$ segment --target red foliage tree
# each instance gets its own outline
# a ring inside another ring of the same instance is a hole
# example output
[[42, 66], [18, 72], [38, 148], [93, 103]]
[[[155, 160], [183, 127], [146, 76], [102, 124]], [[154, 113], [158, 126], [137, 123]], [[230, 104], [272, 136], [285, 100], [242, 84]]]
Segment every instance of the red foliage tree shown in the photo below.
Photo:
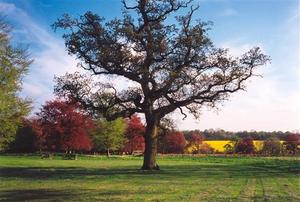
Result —
[[145, 141], [143, 136], [145, 131], [145, 127], [143, 123], [141, 121], [140, 117], [136, 115], [134, 115], [129, 119], [127, 119], [127, 126], [126, 133], [127, 141], [124, 146], [123, 151], [127, 153], [131, 153], [136, 150], [144, 151], [145, 147]]
[[190, 139], [190, 141], [189, 142], [194, 145], [200, 145], [204, 139], [204, 138], [201, 134], [197, 133], [192, 133]]
[[298, 146], [300, 143], [300, 136], [296, 134], [289, 134], [285, 136], [284, 141], [285, 139], [284, 146], [285, 144], [285, 149], [288, 153], [292, 154], [296, 154]]
[[181, 132], [171, 132], [167, 133], [163, 140], [165, 147], [165, 151], [163, 152], [170, 153], [183, 153], [186, 144], [186, 140], [183, 133]]
[[89, 130], [93, 128], [93, 122], [78, 105], [74, 104], [70, 104], [66, 102], [58, 100], [53, 101], [48, 101], [43, 107], [42, 105], [41, 112], [37, 113], [38, 119], [38, 125], [35, 127], [37, 131], [39, 143], [41, 149], [45, 149], [49, 151], [66, 151], [91, 150], [91, 141], [89, 135]]
[[255, 153], [255, 147], [253, 141], [253, 139], [251, 138], [244, 138], [240, 140], [239, 140], [235, 146], [235, 149], [236, 153], [247, 154], [251, 154]]

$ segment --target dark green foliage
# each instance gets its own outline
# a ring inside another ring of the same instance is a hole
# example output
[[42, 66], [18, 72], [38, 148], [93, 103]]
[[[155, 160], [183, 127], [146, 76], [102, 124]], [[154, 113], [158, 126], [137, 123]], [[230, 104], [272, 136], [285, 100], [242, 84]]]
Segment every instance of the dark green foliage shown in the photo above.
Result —
[[15, 139], [11, 144], [9, 150], [13, 152], [22, 153], [30, 153], [38, 151], [38, 148], [37, 135], [33, 125], [35, 121], [35, 120], [24, 119], [21, 125], [19, 125], [16, 135]]

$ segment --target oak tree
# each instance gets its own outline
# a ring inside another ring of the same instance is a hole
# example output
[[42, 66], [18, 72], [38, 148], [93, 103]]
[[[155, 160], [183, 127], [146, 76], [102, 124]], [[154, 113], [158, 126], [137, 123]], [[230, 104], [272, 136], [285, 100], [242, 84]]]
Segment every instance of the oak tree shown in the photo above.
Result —
[[[65, 30], [64, 36], [65, 44], [69, 54], [74, 55], [81, 61], [80, 65], [84, 69], [100, 77], [123, 77], [132, 82], [133, 86], [123, 89], [117, 89], [115, 85], [107, 83], [92, 83], [86, 78], [78, 74], [68, 74], [57, 79], [57, 84], [55, 90], [58, 95], [64, 95], [80, 102], [95, 113], [101, 114], [109, 120], [119, 117], [128, 117], [136, 113], [144, 114], [146, 123], [144, 160], [142, 169], [157, 169], [156, 156], [157, 152], [158, 126], [162, 118], [178, 109], [186, 117], [186, 111], [198, 117], [201, 107], [206, 106], [215, 107], [217, 103], [226, 99], [232, 93], [245, 89], [245, 84], [248, 79], [255, 75], [255, 69], [269, 61], [268, 57], [261, 52], [260, 48], [255, 47], [239, 57], [231, 57], [226, 49], [216, 48], [208, 37], [209, 23], [194, 20], [193, 16], [199, 7], [194, 5], [191, 0], [186, 1], [176, 0], [138, 0], [127, 2], [123, 0], [123, 18], [107, 21], [95, 13], [87, 12], [78, 18], [73, 18], [66, 14], [54, 23], [54, 29], [61, 28]], [[176, 12], [182, 9], [185, 15], [176, 16]]]

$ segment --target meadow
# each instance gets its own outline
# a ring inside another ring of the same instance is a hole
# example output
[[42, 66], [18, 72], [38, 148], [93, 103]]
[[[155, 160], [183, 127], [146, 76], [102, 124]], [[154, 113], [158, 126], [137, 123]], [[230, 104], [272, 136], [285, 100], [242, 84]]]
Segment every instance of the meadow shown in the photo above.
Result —
[[113, 156], [109, 158], [105, 157], [79, 156], [78, 160], [61, 160], [60, 155], [51, 159], [43, 159], [39, 156], [29, 155], [0, 155], [0, 201], [274, 201], [300, 201], [300, 157], [219, 157], [211, 156], [203, 157], [181, 156], [162, 156], [157, 159], [162, 170], [158, 171], [141, 171], [142, 157], [131, 157]]

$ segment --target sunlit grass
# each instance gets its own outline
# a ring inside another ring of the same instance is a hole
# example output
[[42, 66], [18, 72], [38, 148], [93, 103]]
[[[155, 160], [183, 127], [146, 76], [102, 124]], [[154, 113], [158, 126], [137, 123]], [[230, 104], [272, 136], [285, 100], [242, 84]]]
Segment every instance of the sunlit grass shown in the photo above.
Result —
[[63, 160], [59, 157], [52, 159], [42, 159], [38, 156], [0, 156], [0, 200], [7, 201], [20, 201], [25, 200], [48, 201], [166, 201], [300, 201], [300, 159], [288, 157], [274, 158], [250, 157], [179, 157], [160, 157], [158, 161], [162, 171], [141, 171], [142, 157], [115, 157], [111, 158], [101, 157], [96, 158], [80, 156], [78, 160]]

